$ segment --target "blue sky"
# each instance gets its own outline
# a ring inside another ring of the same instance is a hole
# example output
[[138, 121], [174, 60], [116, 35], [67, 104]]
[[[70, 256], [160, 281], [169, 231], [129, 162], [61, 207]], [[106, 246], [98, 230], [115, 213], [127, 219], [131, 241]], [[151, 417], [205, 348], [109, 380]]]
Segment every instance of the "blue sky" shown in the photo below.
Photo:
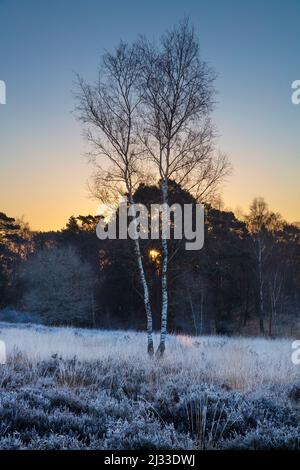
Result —
[[189, 16], [199, 38], [202, 57], [212, 65], [218, 74], [216, 85], [218, 91], [217, 106], [213, 117], [220, 134], [219, 147], [229, 155], [235, 171], [224, 187], [223, 194], [225, 205], [233, 209], [238, 206], [246, 210], [254, 196], [263, 195], [273, 210], [278, 210], [289, 220], [300, 220], [299, 205], [300, 107], [291, 104], [291, 82], [300, 78], [300, 0], [264, 0], [260, 1], [214, 0], [159, 1], [79, 0], [0, 0], [0, 79], [5, 80], [7, 87], [7, 105], [0, 105], [0, 194], [1, 210], [15, 216], [25, 215], [34, 228], [58, 228], [63, 226], [70, 215], [95, 211], [96, 203], [87, 197], [86, 182], [91, 171], [82, 155], [86, 149], [79, 125], [72, 114], [74, 103], [72, 95], [75, 71], [88, 79], [94, 80], [102, 52], [115, 46], [121, 38], [127, 41], [134, 40], [140, 32], [154, 39], [185, 16]]

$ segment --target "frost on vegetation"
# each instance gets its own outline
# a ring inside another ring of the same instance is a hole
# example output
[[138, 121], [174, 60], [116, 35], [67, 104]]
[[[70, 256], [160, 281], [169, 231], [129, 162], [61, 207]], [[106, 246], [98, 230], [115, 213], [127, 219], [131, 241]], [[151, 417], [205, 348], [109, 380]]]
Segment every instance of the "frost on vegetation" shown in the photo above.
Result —
[[0, 449], [237, 449], [300, 449], [300, 381], [298, 368], [290, 362], [290, 343], [284, 340], [272, 341], [259, 339], [207, 337], [199, 338], [170, 336], [166, 357], [160, 361], [150, 360], [145, 353], [144, 335], [133, 332], [110, 332], [52, 328], [40, 326], [16, 326], [0, 324], [0, 338], [7, 343], [8, 359], [6, 366], [0, 366]]

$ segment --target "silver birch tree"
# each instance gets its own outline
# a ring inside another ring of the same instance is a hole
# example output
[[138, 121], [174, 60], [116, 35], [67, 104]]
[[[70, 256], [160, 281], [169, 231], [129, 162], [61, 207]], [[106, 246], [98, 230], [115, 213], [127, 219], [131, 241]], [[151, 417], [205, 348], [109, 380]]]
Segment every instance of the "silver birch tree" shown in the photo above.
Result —
[[[96, 83], [92, 85], [78, 77], [79, 90], [77, 94], [77, 114], [85, 126], [87, 139], [92, 149], [89, 155], [95, 169], [91, 191], [101, 202], [116, 208], [122, 195], [127, 195], [129, 207], [134, 204], [134, 193], [139, 183], [145, 180], [146, 176], [143, 172], [143, 150], [137, 136], [137, 110], [141, 99], [137, 84], [140, 73], [140, 62], [136, 45], [131, 46], [121, 43], [113, 53], [105, 53]], [[143, 296], [147, 325], [148, 349], [149, 356], [154, 354], [152, 326], [152, 314], [149, 291], [139, 241], [137, 237], [134, 241], [134, 246], [140, 278], [143, 290]]]
[[[186, 189], [192, 191], [201, 202], [208, 193], [213, 193], [221, 179], [228, 173], [229, 167], [227, 157], [214, 153], [214, 131], [209, 116], [213, 106], [214, 88], [213, 90], [214, 73], [200, 57], [198, 44], [193, 30], [187, 21], [183, 21], [180, 25], [165, 34], [157, 47], [142, 37], [139, 43], [140, 55], [143, 59], [143, 64], [141, 77], [142, 115], [144, 126], [140, 138], [144, 145], [149, 157], [155, 165], [160, 179], [162, 210], [162, 220], [166, 220], [166, 214], [168, 199], [168, 182], [172, 179], [179, 183]], [[162, 301], [160, 342], [157, 352], [158, 357], [164, 354], [166, 340], [168, 312], [168, 244], [165, 234], [167, 227], [162, 227], [162, 258], [161, 277]]]

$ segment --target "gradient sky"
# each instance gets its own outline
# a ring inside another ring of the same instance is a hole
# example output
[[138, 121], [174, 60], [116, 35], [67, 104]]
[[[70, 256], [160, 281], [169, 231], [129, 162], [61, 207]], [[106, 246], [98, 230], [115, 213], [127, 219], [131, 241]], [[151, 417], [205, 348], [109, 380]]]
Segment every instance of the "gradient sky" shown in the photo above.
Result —
[[189, 16], [199, 37], [202, 55], [217, 71], [218, 104], [213, 116], [220, 133], [219, 148], [228, 154], [234, 167], [234, 173], [223, 188], [223, 197], [226, 207], [247, 209], [254, 196], [264, 196], [272, 210], [279, 211], [289, 221], [300, 221], [300, 163], [300, 106], [291, 104], [291, 83], [300, 77], [300, 0], [262, 0], [258, 1], [210, 0], [73, 0], [0, 0], [0, 79], [5, 80], [7, 88], [7, 105], [0, 105], [0, 210], [12, 216], [24, 215], [34, 229], [53, 229], [62, 228], [71, 214], [94, 213], [98, 204], [89, 198], [86, 185], [91, 170], [83, 155], [87, 148], [83, 140], [80, 127], [72, 114], [73, 107], [74, 71], [93, 81], [103, 51], [115, 46], [121, 38], [129, 41], [134, 40], [140, 32], [154, 39], [185, 15]]

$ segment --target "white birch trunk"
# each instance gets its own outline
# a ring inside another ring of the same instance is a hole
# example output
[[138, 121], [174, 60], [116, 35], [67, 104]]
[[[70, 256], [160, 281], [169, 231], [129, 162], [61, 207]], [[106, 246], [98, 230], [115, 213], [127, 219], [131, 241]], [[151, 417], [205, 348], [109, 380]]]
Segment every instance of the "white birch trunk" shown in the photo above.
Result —
[[[135, 247], [135, 252], [138, 264], [140, 278], [143, 288], [143, 297], [146, 314], [147, 343], [148, 343], [147, 349], [150, 356], [154, 355], [153, 332], [153, 327], [152, 312], [148, 285], [144, 269], [142, 257], [140, 247], [139, 239], [134, 239]], [[132, 205], [135, 203], [131, 195], [130, 198], [130, 204]]]
[[261, 242], [259, 238], [258, 242], [259, 246], [258, 259], [259, 281], [259, 314], [260, 332], [264, 334], [265, 330], [264, 329], [264, 315], [263, 294], [263, 289], [262, 268], [262, 251]]
[[162, 279], [162, 301], [161, 324], [160, 343], [157, 352], [157, 356], [162, 356], [165, 350], [165, 346], [167, 331], [168, 309], [168, 288], [167, 284], [168, 262], [168, 241], [166, 237], [168, 227], [166, 226], [166, 222], [168, 219], [167, 209], [168, 197], [168, 181], [165, 177], [162, 182], [163, 219], [165, 223], [162, 226], [162, 269], [161, 273]]
[[153, 330], [152, 313], [150, 301], [149, 292], [148, 286], [144, 270], [141, 253], [140, 248], [139, 240], [135, 240], [135, 250], [137, 258], [140, 276], [141, 281], [143, 288], [143, 296], [145, 309], [146, 313], [147, 327], [148, 351], [148, 354], [152, 356], [154, 352], [153, 337]]

